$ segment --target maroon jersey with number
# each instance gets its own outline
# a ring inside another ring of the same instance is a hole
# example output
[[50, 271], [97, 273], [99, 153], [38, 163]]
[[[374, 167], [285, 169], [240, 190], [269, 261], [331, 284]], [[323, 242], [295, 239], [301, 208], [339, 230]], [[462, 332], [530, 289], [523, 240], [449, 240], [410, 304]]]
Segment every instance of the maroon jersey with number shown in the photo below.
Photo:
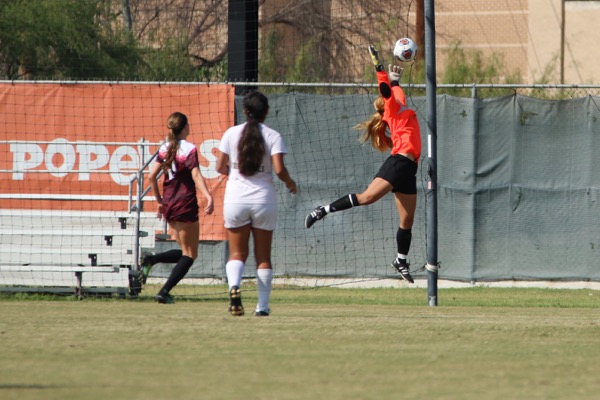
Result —
[[[195, 184], [190, 171], [199, 166], [197, 151], [195, 146], [185, 140], [180, 140], [176, 157], [171, 167], [164, 176], [162, 200], [164, 218], [168, 221], [173, 221], [194, 222], [198, 220], [199, 209], [197, 200]], [[166, 142], [160, 148], [156, 161], [162, 164], [165, 160], [169, 146]]]

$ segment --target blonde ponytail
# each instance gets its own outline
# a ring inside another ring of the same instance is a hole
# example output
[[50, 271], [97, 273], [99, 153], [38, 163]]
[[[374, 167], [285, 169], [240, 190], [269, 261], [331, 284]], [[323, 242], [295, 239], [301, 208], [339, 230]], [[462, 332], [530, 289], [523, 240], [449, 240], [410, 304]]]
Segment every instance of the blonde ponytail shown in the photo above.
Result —
[[373, 105], [376, 112], [372, 115], [370, 119], [363, 122], [355, 126], [353, 129], [365, 131], [358, 140], [362, 143], [369, 142], [372, 147], [380, 152], [384, 152], [392, 148], [392, 142], [390, 137], [386, 133], [387, 125], [383, 119], [384, 107], [385, 102], [382, 96], [375, 98]]

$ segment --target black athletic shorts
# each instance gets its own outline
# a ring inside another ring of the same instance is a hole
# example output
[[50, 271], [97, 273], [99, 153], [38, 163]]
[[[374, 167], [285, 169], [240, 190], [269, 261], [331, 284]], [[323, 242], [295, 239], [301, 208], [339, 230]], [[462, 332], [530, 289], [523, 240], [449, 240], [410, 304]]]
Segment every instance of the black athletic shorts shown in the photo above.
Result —
[[381, 178], [389, 182], [393, 187], [392, 192], [396, 193], [397, 192], [404, 194], [417, 194], [416, 176], [417, 168], [417, 163], [402, 155], [390, 155], [380, 168], [375, 177]]

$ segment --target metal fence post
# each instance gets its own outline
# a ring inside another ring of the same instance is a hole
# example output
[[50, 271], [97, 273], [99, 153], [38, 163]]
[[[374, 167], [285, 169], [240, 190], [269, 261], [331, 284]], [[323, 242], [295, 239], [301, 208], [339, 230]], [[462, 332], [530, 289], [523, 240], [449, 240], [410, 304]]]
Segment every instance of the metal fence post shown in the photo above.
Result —
[[438, 290], [437, 286], [438, 276], [437, 198], [437, 167], [436, 152], [437, 130], [436, 103], [436, 71], [435, 48], [435, 25], [434, 0], [426, 0], [425, 5], [425, 32], [426, 44], [425, 48], [426, 76], [427, 118], [428, 146], [428, 184], [426, 196], [427, 206], [427, 242], [426, 246], [427, 258], [426, 268], [428, 279], [428, 306], [438, 306]]

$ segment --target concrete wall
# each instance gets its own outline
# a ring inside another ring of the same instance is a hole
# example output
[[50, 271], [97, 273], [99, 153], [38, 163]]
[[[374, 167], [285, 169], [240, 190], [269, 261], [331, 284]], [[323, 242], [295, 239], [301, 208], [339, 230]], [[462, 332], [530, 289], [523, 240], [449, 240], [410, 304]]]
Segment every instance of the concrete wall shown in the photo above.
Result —
[[566, 2], [566, 16], [565, 20], [566, 24], [565, 65], [565, 83], [600, 83], [600, 72], [597, 65], [598, 55], [600, 51], [600, 31], [597, 24], [600, 19], [600, 1], [589, 1], [585, 2]]
[[462, 49], [479, 51], [487, 56], [496, 53], [502, 56], [508, 72], [519, 70], [522, 76], [526, 77], [528, 68], [527, 45], [527, 23], [529, 16], [528, 1], [510, 0], [499, 2], [481, 0], [470, 1], [465, 0], [444, 0], [435, 2], [436, 46], [437, 71], [443, 71], [447, 51], [453, 43], [460, 42]]
[[[503, 56], [506, 68], [510, 71], [517, 69], [521, 71], [524, 83], [560, 83], [563, 75], [565, 84], [599, 83], [600, 75], [595, 61], [600, 47], [600, 32], [595, 25], [600, 19], [600, 1], [542, 0], [511, 0], [500, 2], [494, 2], [487, 0], [441, 0], [435, 2], [436, 28], [436, 39], [438, 70], [443, 70], [445, 52], [453, 41], [460, 40], [464, 49], [477, 49], [485, 54], [498, 53]], [[564, 67], [561, 61], [561, 42], [564, 6]]]

